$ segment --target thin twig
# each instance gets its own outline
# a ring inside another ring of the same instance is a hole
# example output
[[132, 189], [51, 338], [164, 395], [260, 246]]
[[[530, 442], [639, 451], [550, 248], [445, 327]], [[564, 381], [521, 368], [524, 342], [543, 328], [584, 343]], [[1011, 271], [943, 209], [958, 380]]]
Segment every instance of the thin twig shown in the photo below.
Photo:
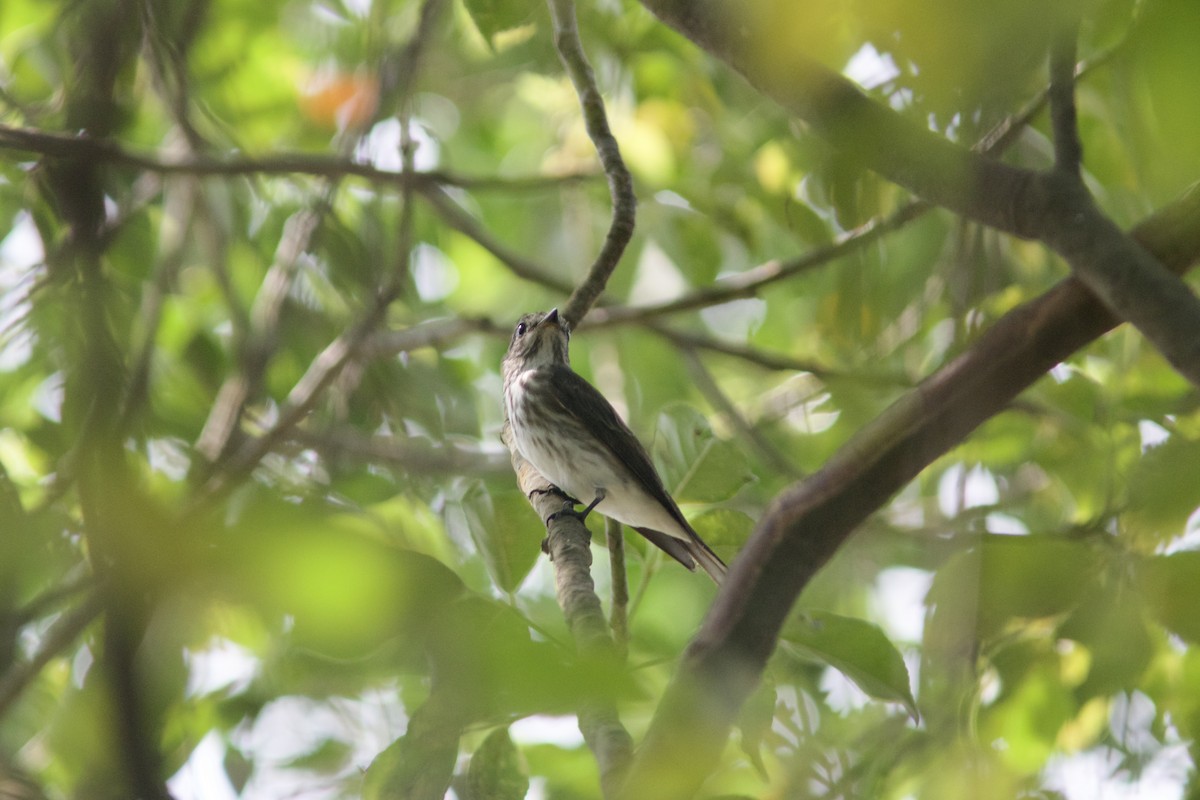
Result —
[[540, 176], [468, 176], [445, 170], [407, 172], [381, 169], [345, 156], [333, 156], [315, 153], [279, 153], [260, 157], [235, 155], [215, 156], [195, 154], [182, 158], [135, 152], [112, 140], [0, 125], [0, 149], [4, 149], [64, 158], [81, 158], [154, 173], [228, 177], [241, 176], [290, 176], [301, 175], [336, 179], [356, 177], [378, 185], [419, 188], [430, 186], [450, 186], [475, 191], [539, 191], [560, 189], [564, 186], [597, 180], [599, 174], [589, 171]]
[[[907, 225], [932, 210], [934, 206], [919, 200], [912, 200], [887, 216], [877, 217], [852, 230], [842, 233], [829, 244], [791, 259], [770, 261], [742, 273], [719, 280], [708, 286], [699, 288], [677, 299], [647, 306], [621, 307], [607, 307], [594, 311], [582, 325], [586, 327], [601, 327], [632, 320], [642, 321], [665, 315], [712, 306], [733, 300], [756, 296], [761, 288], [799, 275], [854, 252]], [[972, 149], [983, 155], [997, 155], [1006, 150], [1047, 103], [1050, 90], [1047, 86], [1017, 113], [1003, 120], [981, 138]], [[1128, 40], [1126, 35], [1117, 45], [1078, 65], [1077, 74], [1081, 77], [1109, 61]]]
[[389, 358], [399, 354], [427, 347], [442, 347], [456, 341], [471, 333], [500, 334], [509, 335], [508, 328], [502, 328], [484, 317], [459, 316], [426, 320], [404, 329], [380, 332], [372, 335], [364, 342], [360, 350], [360, 356], [365, 359]]
[[218, 463], [235, 442], [237, 430], [247, 403], [257, 394], [269, 360], [278, 343], [277, 333], [283, 305], [297, 274], [301, 256], [307, 249], [321, 221], [330, 208], [332, 187], [328, 187], [322, 197], [313, 207], [297, 212], [285, 224], [274, 262], [264, 278], [250, 313], [247, 339], [240, 346], [241, 352], [235, 372], [223, 383], [195, 446], [212, 464]]
[[723, 415], [735, 431], [750, 444], [769, 465], [779, 474], [794, 480], [800, 477], [801, 473], [764, 435], [747, 420], [721, 388], [695, 351], [690, 348], [683, 348], [680, 352], [695, 385], [713, 407]]
[[63, 615], [53, 624], [42, 638], [40, 648], [29, 660], [13, 663], [0, 678], [0, 719], [4, 716], [21, 693], [50, 661], [68, 648], [104, 609], [104, 604], [99, 591], [92, 590], [79, 606]]
[[644, 327], [681, 348], [696, 348], [722, 354], [774, 371], [805, 372], [823, 380], [847, 380], [884, 388], [911, 387], [916, 382], [907, 375], [864, 372], [837, 369], [811, 360], [796, 358], [737, 343], [725, 341], [709, 335], [679, 330], [655, 321], [643, 322]]
[[831, 243], [790, 259], [774, 259], [745, 271], [716, 280], [710, 285], [699, 288], [676, 299], [646, 306], [608, 307], [596, 309], [583, 324], [587, 328], [602, 327], [630, 321], [642, 321], [665, 315], [717, 305], [737, 299], [752, 297], [767, 286], [817, 268], [863, 247], [902, 227], [926, 212], [930, 206], [920, 201], [911, 201], [889, 216], [874, 219], [836, 237]]
[[1065, 25], [1055, 36], [1050, 47], [1050, 75], [1049, 98], [1056, 171], [1079, 178], [1082, 156], [1082, 147], [1078, 131], [1075, 97], [1076, 55], [1078, 24]]
[[324, 430], [310, 430], [302, 426], [297, 426], [287, 434], [286, 438], [304, 447], [316, 449], [330, 459], [345, 458], [358, 462], [386, 463], [409, 472], [441, 474], [483, 473], [490, 474], [503, 474], [509, 470], [509, 459], [504, 452], [479, 450], [449, 443], [440, 444], [424, 439], [366, 435], [354, 429]]
[[554, 41], [561, 60], [578, 96], [586, 128], [607, 177], [612, 205], [612, 218], [603, 246], [584, 279], [574, 290], [562, 310], [562, 316], [572, 327], [578, 323], [602, 294], [609, 278], [617, 266], [633, 234], [636, 215], [636, 200], [631, 177], [621, 156], [618, 144], [610, 129], [603, 100], [581, 44], [577, 27], [574, 0], [548, 0], [554, 27]]
[[606, 538], [610, 559], [612, 598], [610, 622], [615, 647], [622, 658], [626, 657], [629, 642], [628, 613], [629, 595], [625, 554], [625, 542], [621, 522], [606, 517]]
[[417, 187], [421, 194], [448, 225], [473, 240], [496, 258], [516, 276], [561, 294], [569, 294], [573, 288], [570, 282], [555, 276], [550, 271], [519, 254], [500, 242], [483, 226], [452, 200], [441, 187], [433, 186]]

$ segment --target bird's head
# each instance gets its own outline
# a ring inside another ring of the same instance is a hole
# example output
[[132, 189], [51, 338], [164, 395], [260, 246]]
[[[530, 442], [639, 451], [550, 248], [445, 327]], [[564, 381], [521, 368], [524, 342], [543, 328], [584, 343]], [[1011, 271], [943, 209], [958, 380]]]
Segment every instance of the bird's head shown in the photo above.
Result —
[[554, 364], [569, 365], [568, 347], [570, 334], [568, 324], [560, 317], [557, 308], [547, 312], [536, 312], [522, 316], [515, 327], [504, 361], [505, 373], [516, 372]]

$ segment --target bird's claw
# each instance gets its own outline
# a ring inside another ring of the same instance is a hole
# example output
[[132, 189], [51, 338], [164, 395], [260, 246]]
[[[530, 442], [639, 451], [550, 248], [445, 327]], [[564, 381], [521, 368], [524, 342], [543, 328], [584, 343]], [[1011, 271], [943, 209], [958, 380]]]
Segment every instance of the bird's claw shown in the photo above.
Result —
[[574, 507], [575, 503], [571, 500], [567, 500], [559, 511], [553, 513], [547, 517], [545, 521], [547, 526], [561, 517], [569, 516], [574, 517], [582, 522], [586, 519], [587, 513], [577, 511]]

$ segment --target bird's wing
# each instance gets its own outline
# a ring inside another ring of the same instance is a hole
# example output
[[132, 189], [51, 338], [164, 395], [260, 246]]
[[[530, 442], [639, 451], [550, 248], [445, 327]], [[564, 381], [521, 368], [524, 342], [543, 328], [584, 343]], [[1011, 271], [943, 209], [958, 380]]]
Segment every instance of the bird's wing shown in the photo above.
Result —
[[[550, 379], [553, 395], [563, 411], [571, 416], [625, 464], [651, 496], [665, 507], [690, 538], [690, 542], [670, 541], [670, 535], [646, 529], [637, 529], [649, 540], [690, 569], [698, 562], [719, 584], [725, 573], [725, 564], [696, 533], [666, 490], [644, 447], [599, 391], [568, 367], [556, 365], [551, 368]], [[684, 545], [684, 553], [676, 542]]]
[[573, 417], [577, 422], [608, 448], [613, 455], [627, 467], [652, 497], [666, 507], [677, 521], [690, 533], [694, 535], [676, 504], [667, 492], [645, 449], [602, 394], [567, 366], [556, 365], [551, 368], [550, 381], [555, 399], [561, 406], [561, 410]]

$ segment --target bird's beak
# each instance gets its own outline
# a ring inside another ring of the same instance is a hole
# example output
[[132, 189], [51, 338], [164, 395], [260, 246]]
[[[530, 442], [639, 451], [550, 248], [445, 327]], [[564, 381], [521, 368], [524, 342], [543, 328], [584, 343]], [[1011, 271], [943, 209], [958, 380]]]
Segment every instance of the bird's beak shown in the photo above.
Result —
[[557, 308], [553, 308], [542, 321], [543, 324], [548, 323], [556, 325], [559, 325], [559, 317]]

